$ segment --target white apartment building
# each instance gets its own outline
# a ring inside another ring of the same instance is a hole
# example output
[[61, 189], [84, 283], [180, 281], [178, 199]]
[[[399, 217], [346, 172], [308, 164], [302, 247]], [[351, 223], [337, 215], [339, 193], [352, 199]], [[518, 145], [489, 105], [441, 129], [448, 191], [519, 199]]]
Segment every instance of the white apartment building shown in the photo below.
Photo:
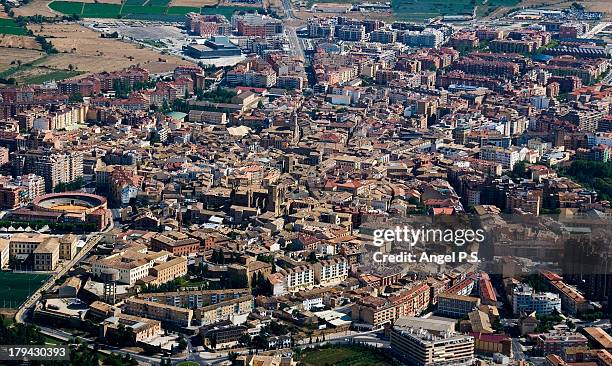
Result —
[[487, 145], [481, 148], [479, 157], [484, 160], [496, 162], [501, 164], [504, 169], [512, 170], [517, 162], [520, 161], [520, 156], [519, 152], [511, 149], [507, 149], [500, 147]]
[[348, 276], [348, 261], [344, 258], [334, 258], [327, 260], [322, 260], [314, 265], [314, 269], [315, 281], [319, 284], [323, 286], [335, 285], [345, 280]]
[[513, 289], [512, 298], [513, 312], [518, 315], [522, 312], [530, 313], [534, 311], [538, 314], [543, 315], [551, 314], [555, 309], [561, 314], [561, 299], [559, 295], [547, 292], [543, 293], [536, 293], [528, 284], [522, 284]]
[[437, 329], [439, 325], [432, 325], [432, 329], [400, 326], [394, 326], [392, 330], [390, 339], [391, 349], [394, 355], [408, 364], [416, 366], [436, 366], [440, 365], [457, 366], [463, 366], [472, 365], [474, 361], [474, 338], [470, 336], [460, 334], [447, 330], [441, 331]]
[[288, 292], [296, 292], [304, 290], [312, 289], [314, 286], [314, 271], [312, 267], [304, 265], [305, 266], [299, 266], [289, 269], [279, 271], [279, 273], [282, 273], [285, 277], [286, 286], [285, 287]]

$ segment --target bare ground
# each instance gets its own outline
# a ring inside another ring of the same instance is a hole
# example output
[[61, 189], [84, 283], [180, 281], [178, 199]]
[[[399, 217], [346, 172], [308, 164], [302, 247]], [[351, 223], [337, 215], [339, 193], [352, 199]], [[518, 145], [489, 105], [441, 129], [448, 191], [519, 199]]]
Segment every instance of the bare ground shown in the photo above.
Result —
[[114, 39], [101, 39], [99, 33], [77, 24], [58, 24], [44, 25], [43, 29], [38, 25], [29, 27], [36, 35], [44, 35], [60, 53], [48, 56], [41, 65], [56, 69], [68, 69], [68, 65], [72, 64], [76, 70], [91, 73], [124, 69], [132, 65], [139, 65], [154, 73], [171, 71], [178, 65], [191, 63], [176, 56], [162, 55], [157, 52], [147, 48], [142, 48], [134, 44]]
[[19, 60], [23, 64], [31, 62], [44, 56], [43, 52], [35, 50], [12, 48], [0, 48], [0, 71], [3, 71], [9, 68], [17, 65]]
[[33, 0], [25, 6], [18, 7], [13, 9], [15, 16], [29, 16], [40, 15], [45, 16], [52, 17], [56, 15], [62, 15], [57, 13], [56, 13], [49, 8], [48, 5], [51, 1], [49, 0]]

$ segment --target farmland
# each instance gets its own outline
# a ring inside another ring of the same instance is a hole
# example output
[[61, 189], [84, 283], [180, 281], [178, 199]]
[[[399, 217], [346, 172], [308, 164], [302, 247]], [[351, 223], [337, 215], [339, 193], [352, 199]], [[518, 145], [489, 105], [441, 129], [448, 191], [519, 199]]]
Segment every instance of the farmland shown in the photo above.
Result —
[[480, 8], [478, 12], [480, 14], [484, 8], [486, 12], [490, 12], [500, 7], [506, 7], [513, 6], [519, 3], [519, 0], [488, 0], [490, 1], [477, 0], [392, 0], [392, 4], [393, 10], [397, 18], [401, 20], [414, 20], [425, 19], [443, 15], [453, 15], [472, 14], [476, 5]]
[[27, 33], [27, 29], [22, 26], [18, 25], [13, 19], [0, 18], [0, 34], [17, 35], [26, 35]]
[[190, 12], [197, 12], [203, 14], [221, 14], [229, 19], [234, 12], [247, 11], [256, 11], [261, 8], [254, 7], [234, 6], [191, 6], [186, 4], [200, 5], [203, 1], [189, 1], [181, 0], [173, 2], [173, 4], [185, 4], [181, 5], [171, 6], [169, 0], [126, 0], [123, 4], [109, 3], [95, 3], [57, 0], [50, 3], [48, 7], [57, 12], [67, 15], [78, 15], [85, 18], [131, 18], [140, 19], [180, 21], [183, 15]]
[[141, 47], [132, 43], [125, 42], [115, 39], [109, 39], [101, 38], [99, 33], [77, 24], [45, 24], [44, 26], [36, 25], [29, 26], [35, 35], [40, 35], [48, 38], [60, 52], [44, 58], [38, 65], [57, 70], [67, 70], [71, 64], [75, 70], [86, 73], [119, 70], [134, 65], [139, 64], [154, 73], [172, 71], [176, 66], [189, 63], [174, 56], [166, 55], [162, 56], [158, 53], [150, 49]]
[[0, 307], [5, 308], [17, 308], [37, 289], [49, 278], [49, 275], [43, 274], [20, 273], [4, 272], [0, 272]]
[[0, 54], [0, 71], [3, 71], [9, 68], [18, 64], [19, 62], [24, 63], [28, 63], [33, 61], [43, 56], [43, 53], [40, 51], [27, 49], [11, 48], [2, 48]]

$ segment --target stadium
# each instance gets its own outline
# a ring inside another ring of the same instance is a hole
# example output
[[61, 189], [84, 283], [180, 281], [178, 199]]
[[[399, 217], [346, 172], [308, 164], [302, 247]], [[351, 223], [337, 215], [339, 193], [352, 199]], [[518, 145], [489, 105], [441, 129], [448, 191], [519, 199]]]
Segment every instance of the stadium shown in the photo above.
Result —
[[33, 200], [33, 209], [37, 211], [41, 211], [60, 212], [66, 214], [82, 214], [89, 215], [99, 209], [107, 209], [107, 202], [106, 198], [97, 195], [80, 192], [65, 192], [63, 193], [53, 193], [40, 196]]

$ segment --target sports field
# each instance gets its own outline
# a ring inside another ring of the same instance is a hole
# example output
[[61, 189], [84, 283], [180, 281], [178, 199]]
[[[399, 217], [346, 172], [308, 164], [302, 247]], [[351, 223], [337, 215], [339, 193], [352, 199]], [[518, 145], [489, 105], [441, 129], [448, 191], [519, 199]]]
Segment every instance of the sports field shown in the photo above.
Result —
[[261, 8], [241, 6], [216, 6], [212, 7], [206, 6], [199, 7], [185, 6], [170, 6], [169, 0], [125, 0], [123, 4], [107, 3], [94, 3], [70, 1], [58, 0], [50, 3], [49, 6], [52, 10], [68, 15], [78, 15], [85, 18], [133, 18], [147, 20], [159, 20], [180, 21], [184, 20], [183, 15], [190, 12], [194, 12], [204, 14], [220, 14], [230, 19], [233, 13], [242, 11], [247, 12], [256, 11]]
[[44, 274], [21, 273], [5, 272], [0, 272], [0, 308], [17, 308], [37, 289], [44, 284], [44, 282], [51, 276]]

